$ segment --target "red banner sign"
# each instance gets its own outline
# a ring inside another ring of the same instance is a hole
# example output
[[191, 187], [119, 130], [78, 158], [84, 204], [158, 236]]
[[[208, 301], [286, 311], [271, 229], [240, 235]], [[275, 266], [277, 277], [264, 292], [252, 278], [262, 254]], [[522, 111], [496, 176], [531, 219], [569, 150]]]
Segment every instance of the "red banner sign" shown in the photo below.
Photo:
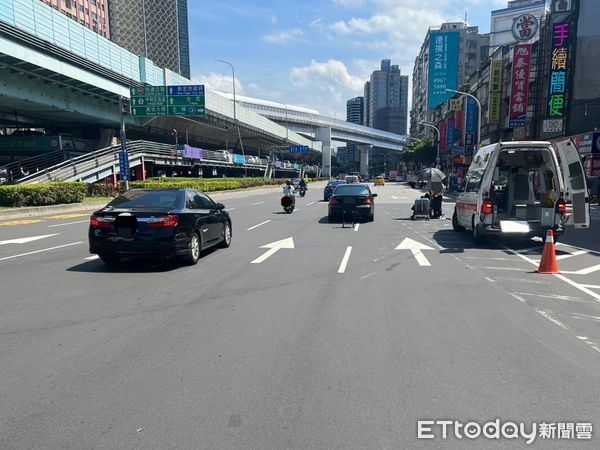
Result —
[[443, 152], [447, 150], [447, 145], [448, 139], [447, 141], [448, 134], [447, 136], [448, 128], [448, 123], [445, 119], [444, 121], [439, 123], [440, 138], [439, 145], [440, 152]]
[[509, 126], [514, 128], [517, 127], [524, 127], [526, 122], [527, 109], [528, 105], [528, 94], [530, 74], [531, 50], [531, 45], [525, 44], [514, 45], [513, 52], [512, 85], [510, 108], [510, 115]]

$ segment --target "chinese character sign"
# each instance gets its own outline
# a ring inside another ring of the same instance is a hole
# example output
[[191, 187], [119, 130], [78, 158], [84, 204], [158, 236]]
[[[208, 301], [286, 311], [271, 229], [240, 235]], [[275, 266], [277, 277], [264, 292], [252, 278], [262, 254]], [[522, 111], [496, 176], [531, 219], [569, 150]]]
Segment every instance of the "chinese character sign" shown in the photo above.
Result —
[[429, 80], [428, 99], [428, 108], [432, 109], [449, 98], [454, 94], [445, 90], [448, 89], [457, 89], [459, 37], [459, 32], [432, 32], [430, 36]]
[[446, 151], [447, 147], [448, 137], [448, 122], [445, 120], [441, 122], [440, 121], [439, 126], [440, 135], [439, 146], [440, 152], [442, 152]]
[[511, 30], [514, 38], [518, 41], [527, 41], [534, 37], [537, 33], [539, 27], [539, 23], [537, 18], [530, 14], [523, 14], [514, 19], [513, 25]]
[[526, 116], [528, 104], [528, 91], [530, 75], [531, 46], [526, 44], [514, 45], [513, 52], [513, 60], [512, 75], [510, 108], [509, 123], [509, 127], [524, 127], [526, 122]]
[[500, 122], [501, 95], [503, 76], [503, 60], [494, 60], [491, 62], [490, 73], [490, 84], [489, 107], [489, 123], [492, 124], [492, 123], [496, 124]]
[[456, 140], [456, 136], [455, 119], [449, 119], [448, 121], [447, 136], [447, 144], [448, 148], [451, 148], [455, 146]]
[[564, 118], [565, 114], [567, 87], [567, 82], [569, 66], [569, 57], [570, 50], [569, 46], [570, 36], [570, 28], [569, 23], [554, 23], [552, 30], [552, 46], [551, 69], [549, 82], [548, 101], [547, 116], [549, 119], [560, 118]]
[[468, 149], [472, 148], [476, 143], [475, 139], [478, 128], [478, 106], [474, 99], [467, 97], [467, 104], [465, 122], [465, 147]]

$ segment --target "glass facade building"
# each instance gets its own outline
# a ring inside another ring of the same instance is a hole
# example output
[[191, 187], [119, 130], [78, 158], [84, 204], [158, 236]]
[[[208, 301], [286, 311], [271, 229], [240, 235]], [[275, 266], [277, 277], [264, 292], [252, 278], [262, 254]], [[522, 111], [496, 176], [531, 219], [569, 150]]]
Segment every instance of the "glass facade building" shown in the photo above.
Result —
[[104, 37], [110, 38], [110, 30], [108, 8], [108, 0], [41, 0], [41, 1], [95, 32]]
[[111, 29], [111, 38], [117, 44], [135, 54], [147, 57], [160, 67], [165, 67], [187, 78], [190, 76], [189, 37], [187, 7], [187, 0], [111, 0], [109, 4], [109, 14]]

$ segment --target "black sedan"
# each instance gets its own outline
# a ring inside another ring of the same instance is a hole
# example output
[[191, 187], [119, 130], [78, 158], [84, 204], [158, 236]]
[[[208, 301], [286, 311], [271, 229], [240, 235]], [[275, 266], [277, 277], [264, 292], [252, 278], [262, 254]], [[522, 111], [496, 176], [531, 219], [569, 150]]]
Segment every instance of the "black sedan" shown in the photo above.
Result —
[[324, 189], [324, 191], [323, 195], [324, 201], [329, 201], [330, 197], [332, 196], [333, 192], [338, 185], [342, 184], [346, 184], [346, 180], [330, 180]]
[[374, 199], [378, 194], [372, 193], [367, 185], [361, 184], [343, 184], [336, 187], [334, 192], [329, 201], [328, 214], [328, 218], [330, 222], [336, 219], [351, 220], [353, 221], [363, 219], [370, 222], [374, 221], [374, 212], [375, 206]]
[[91, 216], [88, 236], [90, 253], [97, 254], [108, 265], [117, 265], [122, 257], [131, 256], [177, 257], [187, 264], [196, 264], [199, 259], [201, 250], [217, 245], [226, 248], [230, 246], [232, 234], [231, 220], [223, 205], [215, 202], [204, 193], [191, 189], [165, 189], [163, 190], [130, 190], [111, 201], [106, 207], [96, 212]]

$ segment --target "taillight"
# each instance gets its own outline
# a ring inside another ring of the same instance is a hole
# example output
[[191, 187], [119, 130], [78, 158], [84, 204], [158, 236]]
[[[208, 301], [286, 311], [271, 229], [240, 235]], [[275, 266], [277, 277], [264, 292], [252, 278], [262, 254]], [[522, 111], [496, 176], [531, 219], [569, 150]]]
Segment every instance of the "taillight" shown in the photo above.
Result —
[[368, 197], [363, 200], [363, 204], [370, 205], [373, 203], [372, 199], [369, 197]]
[[481, 214], [487, 215], [488, 214], [492, 214], [493, 212], [493, 204], [491, 200], [487, 199], [482, 203], [481, 208]]
[[330, 204], [334, 205], [339, 203], [338, 199], [336, 198], [338, 197], [333, 196], [331, 197], [330, 198]]
[[178, 225], [178, 215], [166, 215], [168, 216], [152, 217], [148, 222], [148, 226], [151, 228], [167, 228], [174, 227]]
[[556, 206], [556, 213], [560, 214], [561, 215], [566, 215], [567, 213], [567, 205], [564, 199], [562, 198], [560, 198], [557, 203]]
[[113, 217], [109, 217], [94, 215], [93, 214], [90, 218], [90, 226], [91, 228], [100, 229], [109, 229], [111, 226], [114, 219]]

